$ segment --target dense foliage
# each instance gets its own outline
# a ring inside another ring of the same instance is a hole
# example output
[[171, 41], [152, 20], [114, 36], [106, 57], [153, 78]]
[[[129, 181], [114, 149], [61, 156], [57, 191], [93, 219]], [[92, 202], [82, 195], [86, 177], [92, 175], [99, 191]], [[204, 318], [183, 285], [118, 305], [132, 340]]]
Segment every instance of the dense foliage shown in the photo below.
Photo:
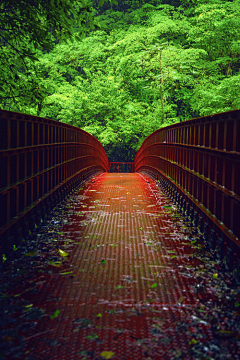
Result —
[[[44, 42], [32, 40], [27, 28], [22, 27], [25, 37], [19, 36], [18, 41], [21, 51], [30, 52], [21, 61], [21, 54], [17, 53], [2, 39], [1, 45], [2, 49], [1, 60], [10, 58], [12, 62], [2, 61], [1, 80], [3, 88], [0, 92], [0, 106], [5, 109], [37, 115], [54, 119], [80, 127], [97, 137], [103, 145], [111, 161], [133, 160], [137, 150], [146, 136], [162, 126], [196, 117], [240, 108], [239, 92], [240, 88], [240, 1], [212, 0], [134, 1], [120, 0], [102, 5], [103, 1], [92, 1], [92, 5], [83, 0], [78, 2], [78, 15], [72, 15], [77, 8], [69, 10], [71, 16], [67, 16], [66, 25], [72, 18], [71, 29], [64, 38], [72, 40], [64, 43], [56, 37], [56, 30], [64, 33], [64, 28], [53, 28], [54, 22], [47, 24], [43, 21], [53, 47], [46, 46]], [[83, 18], [82, 22], [74, 21], [80, 14]], [[41, 5], [45, 0], [38, 1]]]

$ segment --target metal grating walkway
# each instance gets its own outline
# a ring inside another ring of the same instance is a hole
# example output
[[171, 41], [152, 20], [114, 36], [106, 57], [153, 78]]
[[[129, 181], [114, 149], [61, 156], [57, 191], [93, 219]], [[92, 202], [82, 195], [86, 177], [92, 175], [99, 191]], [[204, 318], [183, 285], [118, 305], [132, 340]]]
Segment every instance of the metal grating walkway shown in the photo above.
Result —
[[[211, 303], [215, 298], [207, 293], [211, 287], [211, 280], [208, 288], [202, 286], [198, 277], [191, 276], [196, 264], [203, 270], [203, 279], [208, 267], [192, 255], [194, 250], [190, 242], [193, 238], [188, 228], [170, 205], [170, 201], [161, 193], [153, 180], [140, 174], [124, 174], [104, 173], [92, 179], [72, 197], [59, 217], [55, 219], [57, 230], [49, 232], [59, 247], [71, 256], [59, 257], [57, 252], [46, 265], [46, 273], [33, 273], [30, 279], [36, 291], [24, 292], [27, 280], [20, 276], [21, 287], [12, 288], [12, 294], [19, 295], [25, 301], [31, 301], [29, 311], [38, 309], [43, 315], [36, 320], [21, 313], [20, 318], [24, 324], [33, 324], [21, 329], [19, 336], [24, 337], [19, 354], [11, 354], [6, 359], [21, 359], [38, 360], [47, 359], [51, 360], [102, 359], [130, 360], [147, 359], [198, 359], [196, 352], [191, 352], [190, 348], [200, 341], [198, 336], [200, 332], [202, 341], [211, 350], [210, 346], [214, 342], [210, 323], [195, 317], [194, 309], [200, 308], [203, 298]], [[49, 259], [42, 248], [41, 252], [27, 254], [29, 259], [38, 256], [39, 266], [44, 259]], [[230, 344], [232, 359], [238, 358], [236, 344]], [[219, 357], [203, 357], [207, 359], [224, 358], [219, 352]], [[225, 343], [218, 350], [224, 355]]]

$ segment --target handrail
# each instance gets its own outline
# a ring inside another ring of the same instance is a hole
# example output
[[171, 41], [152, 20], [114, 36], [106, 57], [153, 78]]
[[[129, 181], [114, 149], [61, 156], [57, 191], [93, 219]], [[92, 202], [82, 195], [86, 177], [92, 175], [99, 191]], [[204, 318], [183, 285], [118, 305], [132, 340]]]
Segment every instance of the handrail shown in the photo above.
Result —
[[235, 254], [240, 257], [240, 128], [240, 109], [227, 112], [189, 120], [159, 129], [147, 137], [138, 151], [135, 158], [135, 171], [148, 173], [158, 177], [162, 187], [171, 193], [171, 197], [177, 202], [184, 214], [186, 213], [203, 234], [205, 239], [213, 248], [217, 248], [220, 259], [226, 256], [230, 267]]
[[134, 171], [134, 162], [110, 162], [110, 172], [118, 172], [122, 173], [129, 172], [133, 173]]
[[10, 244], [14, 241], [14, 245], [22, 237], [27, 235], [45, 216], [47, 209], [49, 210], [55, 205], [75, 186], [89, 176], [97, 173], [110, 171], [108, 158], [100, 142], [90, 134], [76, 127], [53, 120], [4, 110], [0, 110], [0, 238], [0, 252], [7, 252]]

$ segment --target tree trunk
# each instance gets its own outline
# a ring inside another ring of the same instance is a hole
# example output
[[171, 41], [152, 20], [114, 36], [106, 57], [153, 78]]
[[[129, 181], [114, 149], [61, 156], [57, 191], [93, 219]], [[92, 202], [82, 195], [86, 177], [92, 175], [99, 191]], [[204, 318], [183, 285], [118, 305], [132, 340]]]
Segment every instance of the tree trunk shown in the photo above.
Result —
[[[162, 89], [163, 87], [163, 79], [161, 76], [160, 83], [160, 94], [162, 109], [162, 122], [161, 122], [163, 125], [165, 118], [164, 110], [163, 95]], [[162, 71], [161, 59], [162, 53], [160, 50], [160, 57], [159, 61], [160, 65], [160, 75]]]

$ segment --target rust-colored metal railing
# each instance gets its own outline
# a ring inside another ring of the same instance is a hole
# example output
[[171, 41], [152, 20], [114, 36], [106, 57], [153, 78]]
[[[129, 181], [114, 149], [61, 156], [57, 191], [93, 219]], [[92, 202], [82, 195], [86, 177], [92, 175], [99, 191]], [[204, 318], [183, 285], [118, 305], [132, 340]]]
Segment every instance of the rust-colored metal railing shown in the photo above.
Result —
[[132, 173], [134, 172], [134, 162], [110, 162], [110, 172], [111, 172]]
[[[182, 212], [187, 215], [202, 234], [209, 247], [216, 250], [219, 258], [225, 259], [230, 269], [234, 267], [240, 255], [240, 110], [237, 110], [194, 119], [173, 125], [158, 130], [146, 138], [135, 157], [135, 172], [146, 172], [157, 177], [163, 189], [167, 191], [175, 202], [180, 206]], [[238, 270], [240, 273], [240, 263], [238, 263]]]
[[47, 211], [59, 202], [72, 188], [76, 186], [87, 177], [98, 172], [109, 172], [109, 162], [102, 146], [98, 140], [88, 133], [73, 126], [52, 120], [8, 111], [0, 110], [0, 252], [5, 252], [22, 237], [26, 236], [44, 217]]

